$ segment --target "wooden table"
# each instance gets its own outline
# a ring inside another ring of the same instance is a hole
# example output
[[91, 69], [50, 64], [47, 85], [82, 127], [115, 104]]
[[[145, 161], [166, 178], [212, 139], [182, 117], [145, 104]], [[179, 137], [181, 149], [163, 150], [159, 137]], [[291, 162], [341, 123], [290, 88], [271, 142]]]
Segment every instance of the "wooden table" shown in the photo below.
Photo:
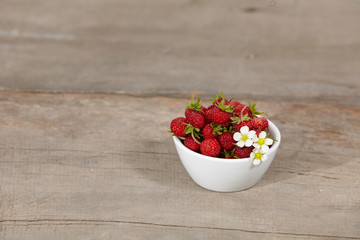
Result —
[[[0, 240], [21, 239], [224, 239], [360, 239], [360, 120], [360, 4], [356, 1], [238, 1], [164, 0], [142, 1], [96, 0], [48, 1], [2, 0], [0, 4], [0, 234]], [[190, 94], [199, 85], [199, 94], [206, 103], [221, 90], [229, 97], [245, 102], [251, 100], [268, 113], [281, 130], [283, 139], [275, 160], [261, 181], [251, 189], [234, 193], [218, 193], [205, 190], [194, 183], [181, 165], [168, 130], [171, 119], [182, 115]]]

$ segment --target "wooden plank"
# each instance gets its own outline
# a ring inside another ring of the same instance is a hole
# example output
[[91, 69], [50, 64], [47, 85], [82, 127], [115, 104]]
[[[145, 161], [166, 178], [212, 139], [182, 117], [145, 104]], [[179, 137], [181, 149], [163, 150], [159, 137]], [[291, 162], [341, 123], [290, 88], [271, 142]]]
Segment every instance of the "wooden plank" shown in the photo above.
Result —
[[[114, 231], [113, 237], [122, 235], [129, 231], [129, 239], [140, 239], [148, 230], [151, 237], [174, 232], [174, 236], [187, 236], [193, 234], [204, 237], [224, 235], [224, 240], [236, 236], [245, 236], [249, 239], [289, 238], [296, 239], [316, 238], [323, 239], [358, 239], [360, 235], [360, 204], [359, 180], [360, 160], [357, 147], [360, 143], [358, 136], [360, 108], [333, 104], [263, 101], [257, 102], [260, 108], [267, 111], [283, 133], [283, 141], [275, 161], [259, 184], [248, 190], [229, 194], [210, 192], [192, 182], [179, 161], [167, 130], [171, 119], [181, 114], [188, 99], [176, 99], [161, 97], [146, 98], [95, 94], [44, 94], [0, 92], [0, 131], [2, 138], [0, 149], [2, 153], [0, 160], [0, 222], [3, 230], [0, 234], [1, 238], [15, 239], [30, 235], [62, 240], [64, 235], [57, 235], [54, 229], [68, 230], [71, 235], [86, 238], [93, 232], [104, 234]], [[96, 228], [87, 233], [88, 228]]]
[[76, 239], [91, 239], [95, 240], [102, 239], [121, 239], [125, 240], [144, 239], [157, 239], [161, 240], [176, 239], [180, 240], [195, 239], [206, 239], [213, 240], [222, 239], [227, 240], [240, 239], [262, 239], [267, 240], [282, 239], [305, 240], [311, 239], [318, 240], [347, 240], [352, 238], [341, 238], [329, 236], [317, 236], [299, 235], [275, 233], [268, 233], [240, 231], [235, 229], [231, 230], [207, 228], [203, 228], [176, 226], [121, 222], [111, 221], [99, 221], [95, 222], [89, 221], [37, 221], [31, 222], [27, 221], [21, 222], [3, 223], [2, 237], [7, 240], [28, 239], [32, 239], [35, 235], [37, 240], [58, 239], [73, 239], [76, 235]]
[[0, 12], [0, 88], [5, 89], [18, 89], [35, 91], [72, 92], [112, 92], [143, 96], [188, 94], [200, 85], [200, 93], [209, 96], [221, 89], [232, 94], [238, 94], [246, 98], [282, 100], [293, 99], [305, 100], [312, 98], [324, 102], [334, 102], [350, 105], [359, 100], [360, 50], [360, 33], [358, 29], [360, 4], [353, 0], [335, 1], [289, 1], [285, 0], [269, 1], [193, 1], [183, 0], [170, 2], [162, 0], [147, 1], [89, 0], [75, 0], [70, 2], [38, 0], [30, 2], [23, 1], [2, 1]]

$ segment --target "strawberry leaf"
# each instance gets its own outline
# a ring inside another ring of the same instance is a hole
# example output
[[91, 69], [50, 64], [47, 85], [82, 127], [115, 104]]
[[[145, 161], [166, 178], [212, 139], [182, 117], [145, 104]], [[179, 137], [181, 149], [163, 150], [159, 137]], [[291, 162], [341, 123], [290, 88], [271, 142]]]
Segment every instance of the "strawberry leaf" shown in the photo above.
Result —
[[193, 132], [194, 128], [191, 124], [187, 124], [187, 126], [185, 130], [185, 134], [191, 134], [189, 133]]
[[191, 100], [190, 100], [188, 105], [186, 106], [185, 110], [187, 109], [191, 109], [197, 111], [202, 111], [201, 106], [202, 106], [201, 103], [201, 99], [198, 97], [196, 101], [195, 98], [194, 99], [197, 89], [198, 91], [198, 87], [193, 93], [191, 97]]
[[251, 112], [253, 116], [260, 115], [262, 114], [267, 115], [265, 112], [258, 111], [256, 108], [256, 104], [251, 104], [249, 100], [249, 107]]

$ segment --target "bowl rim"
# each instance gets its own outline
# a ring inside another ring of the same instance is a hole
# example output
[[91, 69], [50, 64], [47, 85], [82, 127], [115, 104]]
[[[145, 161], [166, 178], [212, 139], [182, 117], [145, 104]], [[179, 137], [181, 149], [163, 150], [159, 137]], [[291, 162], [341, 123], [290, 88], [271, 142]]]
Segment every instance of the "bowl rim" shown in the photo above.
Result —
[[[187, 152], [195, 157], [200, 157], [207, 160], [211, 161], [220, 162], [229, 162], [236, 163], [243, 162], [247, 162], [251, 159], [249, 158], [242, 158], [236, 159], [238, 158], [230, 159], [213, 157], [207, 156], [191, 150], [184, 146], [183, 144], [177, 136], [173, 136], [174, 143], [183, 151]], [[274, 132], [274, 136], [277, 141], [274, 141], [274, 143], [267, 153], [268, 154], [270, 154], [278, 149], [279, 146], [281, 141], [281, 134], [277, 126], [272, 122], [268, 119], [267, 119], [269, 123], [269, 129]]]

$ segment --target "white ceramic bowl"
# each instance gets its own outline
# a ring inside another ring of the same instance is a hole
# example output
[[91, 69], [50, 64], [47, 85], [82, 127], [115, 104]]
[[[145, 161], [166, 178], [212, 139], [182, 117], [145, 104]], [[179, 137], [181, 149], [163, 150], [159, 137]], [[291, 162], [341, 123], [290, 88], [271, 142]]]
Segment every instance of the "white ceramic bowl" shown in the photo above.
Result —
[[184, 146], [182, 142], [175, 136], [173, 138], [178, 154], [184, 167], [192, 179], [200, 186], [209, 190], [221, 192], [231, 192], [243, 190], [252, 187], [260, 180], [267, 170], [272, 162], [275, 156], [281, 141], [281, 135], [279, 129], [268, 119], [270, 136], [274, 137], [276, 140], [268, 152], [268, 159], [257, 166], [253, 165], [249, 158], [235, 159], [216, 158], [203, 155], [193, 151]]

